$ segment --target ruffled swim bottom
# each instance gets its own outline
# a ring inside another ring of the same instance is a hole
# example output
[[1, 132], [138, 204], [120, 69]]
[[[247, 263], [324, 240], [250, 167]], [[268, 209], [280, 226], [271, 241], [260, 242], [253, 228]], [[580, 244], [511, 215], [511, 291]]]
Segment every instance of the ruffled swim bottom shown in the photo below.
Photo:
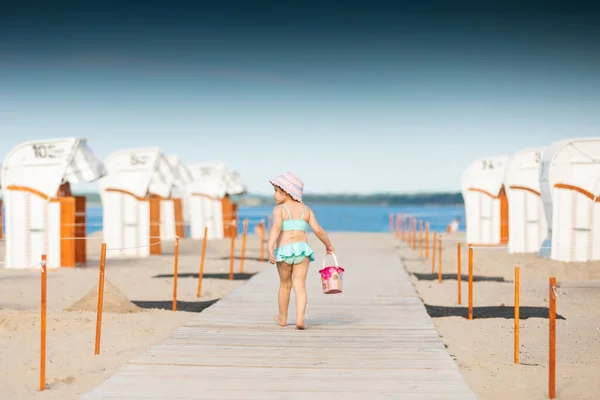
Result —
[[274, 254], [277, 262], [284, 262], [288, 264], [293, 265], [301, 263], [308, 256], [311, 262], [315, 260], [314, 252], [310, 247], [307, 242], [294, 242], [289, 244], [284, 245], [276, 249]]

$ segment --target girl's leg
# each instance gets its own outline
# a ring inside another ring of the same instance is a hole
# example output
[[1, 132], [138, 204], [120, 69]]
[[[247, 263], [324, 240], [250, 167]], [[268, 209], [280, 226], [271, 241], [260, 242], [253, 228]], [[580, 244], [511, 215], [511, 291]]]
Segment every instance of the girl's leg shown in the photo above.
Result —
[[310, 260], [307, 256], [301, 263], [293, 265], [293, 286], [295, 294], [296, 304], [296, 327], [299, 329], [305, 329], [304, 321], [307, 303], [306, 284], [306, 279]]
[[278, 262], [277, 267], [280, 279], [280, 284], [278, 296], [279, 315], [275, 316], [275, 320], [281, 327], [286, 326], [287, 322], [287, 318], [290, 295], [292, 287], [292, 266], [284, 262]]

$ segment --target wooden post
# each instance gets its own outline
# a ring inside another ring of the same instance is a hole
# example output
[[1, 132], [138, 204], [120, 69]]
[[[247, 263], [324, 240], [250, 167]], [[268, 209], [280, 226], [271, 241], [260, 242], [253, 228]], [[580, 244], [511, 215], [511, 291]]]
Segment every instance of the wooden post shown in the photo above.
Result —
[[415, 252], [417, 248], [417, 222], [416, 218], [413, 217], [413, 226], [412, 243], [412, 247]]
[[175, 237], [174, 256], [174, 271], [173, 276], [174, 274], [173, 296], [172, 310], [175, 311], [177, 310], [177, 294], [178, 272], [178, 266], [179, 244], [179, 237], [177, 236]]
[[406, 216], [402, 215], [402, 226], [401, 239], [402, 241], [406, 241], [406, 235], [407, 229], [406, 220]]
[[428, 220], [425, 224], [425, 259], [427, 260], [429, 257], [429, 224]]
[[[230, 259], [229, 281], [234, 279], [234, 267], [235, 247], [235, 236], [233, 232], [235, 228], [232, 224], [230, 227], [231, 237], [230, 258]], [[264, 229], [264, 224], [263, 227]]]
[[519, 322], [520, 314], [520, 306], [519, 302], [520, 290], [520, 271], [518, 265], [515, 268], [515, 284], [514, 291], [515, 289], [514, 298], [515, 296], [514, 305], [514, 363], [517, 364], [519, 363], [519, 330], [520, 320]]
[[98, 356], [100, 351], [101, 331], [102, 320], [103, 306], [103, 299], [105, 271], [106, 249], [106, 243], [101, 243], [101, 252], [100, 265], [99, 278], [98, 289], [97, 298], [98, 296], [97, 305], [97, 315], [96, 328], [95, 347], [94, 354]]
[[468, 319], [471, 320], [473, 319], [473, 249], [472, 245], [469, 245], [468, 256], [468, 268], [469, 272], [468, 287]]
[[549, 297], [550, 301], [549, 308], [549, 398], [553, 400], [556, 396], [555, 384], [556, 376], [556, 293], [555, 289], [556, 285], [556, 277], [550, 277], [549, 281]]
[[147, 201], [149, 201], [150, 225], [149, 230], [150, 234], [149, 239], [149, 251], [151, 255], [160, 255], [162, 252], [162, 244], [160, 236], [161, 205], [161, 201], [160, 198], [152, 197]]
[[393, 213], [390, 213], [389, 216], [389, 225], [390, 233], [394, 232], [394, 222], [393, 217], [394, 219]]
[[442, 281], [442, 237], [440, 234], [438, 241], [439, 256], [438, 257], [438, 283], [441, 283]]
[[399, 226], [399, 234], [398, 236], [400, 240], [403, 240], [404, 231], [403, 220], [403, 214], [398, 214], [398, 218], [397, 223]]
[[409, 217], [408, 223], [409, 227], [408, 241], [407, 241], [409, 248], [412, 248], [413, 240], [413, 217]]
[[400, 214], [396, 214], [395, 221], [395, 234], [396, 238], [399, 238], [400, 234]]
[[264, 260], [264, 251], [265, 243], [264, 245], [265, 233], [265, 228], [264, 219], [262, 219], [260, 224], [261, 224], [262, 229], [260, 231], [260, 261], [263, 262]]
[[240, 273], [243, 273], [244, 265], [245, 251], [246, 245], [247, 231], [248, 223], [248, 219], [244, 219], [243, 229], [242, 244], [241, 252], [240, 269]]
[[434, 232], [433, 236], [432, 249], [432, 272], [430, 273], [434, 274], [435, 270], [436, 249], [437, 232]]
[[206, 225], [204, 228], [204, 235], [202, 249], [200, 265], [200, 266], [197, 289], [197, 297], [200, 297], [201, 293], [202, 283], [203, 277], [203, 273], [205, 257], [207, 241], [207, 234], [208, 228]]
[[459, 241], [457, 244], [457, 285], [458, 303], [460, 306], [461, 302], [461, 251], [461, 245]]
[[46, 319], [47, 297], [47, 257], [44, 253], [41, 257], [41, 275], [40, 279], [41, 285], [41, 312], [40, 349], [40, 391], [44, 391], [45, 387], [46, 363]]
[[419, 257], [423, 258], [423, 239], [424, 241], [423, 232], [423, 221], [421, 220], [419, 220], [419, 232], [420, 252]]
[[3, 233], [3, 228], [2, 219], [3, 221], [2, 214], [3, 216], [2, 209], [3, 202], [1, 199], [0, 201], [0, 239], [4, 238]]

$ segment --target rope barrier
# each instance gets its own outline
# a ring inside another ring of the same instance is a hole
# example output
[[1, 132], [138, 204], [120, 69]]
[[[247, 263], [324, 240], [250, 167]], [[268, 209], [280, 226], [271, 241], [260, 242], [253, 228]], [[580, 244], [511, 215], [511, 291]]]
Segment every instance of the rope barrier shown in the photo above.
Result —
[[[102, 227], [106, 224], [102, 223], [91, 223], [88, 222], [84, 223], [69, 223], [59, 224], [55, 226], [78, 227]], [[265, 218], [256, 217], [258, 218], [239, 218], [242, 219], [247, 219], [251, 223], [259, 224]], [[193, 224], [190, 222], [175, 222], [174, 225], [179, 226], [191, 227]], [[164, 226], [166, 223], [147, 223], [149, 224], [144, 224], [144, 226]], [[225, 221], [225, 225], [236, 224], [235, 219], [230, 222]], [[133, 224], [134, 227], [137, 224]]]
[[[556, 305], [561, 286], [557, 281], [555, 276], [549, 276], [548, 315], [549, 338], [548, 371], [548, 397], [552, 399], [556, 398], [556, 343], [557, 339], [556, 326]], [[513, 363], [519, 364], [520, 342], [520, 288], [521, 284], [520, 267], [516, 265], [515, 269], [514, 292], [514, 318]], [[468, 259], [469, 275], [468, 288], [469, 292], [468, 307], [468, 319], [473, 320], [473, 254], [475, 250], [506, 250], [511, 247], [507, 245], [481, 245], [468, 243]], [[404, 219], [403, 230], [399, 233], [396, 225], [396, 237], [407, 243], [406, 248], [415, 250], [414, 244], [416, 231], [416, 225], [407, 223]], [[440, 245], [444, 242], [457, 243], [457, 260], [458, 304], [460, 304], [461, 243], [464, 239], [447, 240], [443, 232], [438, 238]], [[519, 252], [513, 254], [535, 254], [539, 250], [548, 250], [562, 243], [554, 238], [551, 246], [541, 246], [532, 252]], [[566, 283], [564, 290], [579, 289], [600, 288], [598, 284], [590, 285], [576, 286]], [[438, 280], [441, 275], [441, 264], [438, 268]], [[414, 217], [410, 217], [410, 221], [414, 221]], [[389, 231], [393, 231], [392, 226]], [[435, 247], [435, 238], [433, 243]]]
[[176, 236], [175, 237], [158, 241], [158, 242], [151, 243], [137, 246], [118, 248], [108, 248], [105, 250], [110, 251], [116, 251], [129, 250], [149, 247], [157, 245], [164, 243], [178, 240], [179, 238], [180, 237]]
[[29, 266], [21, 269], [28, 270], [34, 270], [43, 271], [45, 266], [47, 265], [47, 262], [45, 261], [43, 262], [41, 261]]
[[[403, 215], [403, 219], [397, 218], [395, 227], [390, 226], [390, 231], [395, 232], [396, 237], [408, 242], [410, 247], [414, 249], [417, 241], [415, 236], [419, 236], [419, 241], [423, 241], [423, 232], [416, 229], [416, 219], [411, 215]], [[466, 231], [446, 232], [444, 231], [440, 232], [433, 231], [434, 237], [434, 247], [436, 239], [435, 236], [442, 237], [442, 242], [465, 242], [465, 238], [455, 237], [451, 236], [460, 233], [464, 234]], [[511, 246], [503, 244], [480, 244], [468, 243], [466, 247], [476, 250], [505, 250], [510, 249]], [[536, 251], [519, 251], [513, 254], [534, 254], [541, 250], [551, 250], [556, 246], [560, 246], [561, 242], [553, 238], [551, 246], [544, 246], [536, 247]], [[428, 250], [428, 240], [425, 238], [425, 242]]]

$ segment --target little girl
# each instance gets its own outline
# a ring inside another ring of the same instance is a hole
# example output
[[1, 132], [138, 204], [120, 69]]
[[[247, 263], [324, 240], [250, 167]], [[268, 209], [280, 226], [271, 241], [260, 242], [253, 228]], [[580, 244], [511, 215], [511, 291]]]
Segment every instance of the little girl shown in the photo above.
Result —
[[315, 259], [314, 253], [307, 242], [307, 229], [308, 225], [325, 246], [327, 254], [333, 253], [334, 249], [327, 235], [318, 223], [312, 210], [302, 203], [303, 183], [295, 174], [285, 173], [269, 181], [275, 188], [274, 198], [277, 204], [273, 211], [273, 225], [269, 234], [268, 247], [269, 261], [273, 264], [277, 263], [277, 267], [280, 279], [279, 296], [278, 294], [279, 314], [274, 319], [281, 327], [286, 326], [289, 301], [292, 287], [294, 288], [296, 300], [296, 327], [303, 330], [307, 299], [306, 290], [306, 280], [309, 263]]

